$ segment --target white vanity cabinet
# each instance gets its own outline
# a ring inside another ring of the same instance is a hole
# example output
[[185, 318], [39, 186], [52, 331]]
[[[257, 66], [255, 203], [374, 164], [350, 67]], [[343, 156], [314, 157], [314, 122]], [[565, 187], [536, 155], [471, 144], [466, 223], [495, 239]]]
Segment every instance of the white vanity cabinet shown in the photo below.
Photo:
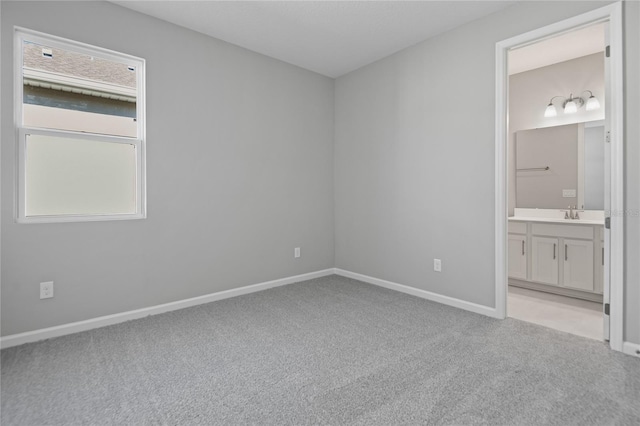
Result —
[[532, 261], [531, 280], [551, 285], [558, 285], [559, 281], [558, 272], [559, 269], [558, 254], [559, 239], [555, 238], [532, 236], [532, 248], [531, 253]]
[[604, 241], [604, 227], [600, 227], [598, 231], [599, 236], [594, 242], [594, 246], [595, 258], [594, 262], [596, 266], [595, 269], [595, 275], [594, 280], [595, 284], [596, 292], [603, 293], [604, 281], [605, 252]]
[[521, 279], [527, 279], [527, 254], [528, 250], [527, 243], [527, 239], [526, 235], [508, 234], [508, 276]]
[[564, 250], [563, 278], [562, 282], [564, 286], [581, 290], [593, 292], [596, 290], [594, 279], [594, 262], [593, 241], [564, 239], [563, 252]]
[[509, 283], [513, 285], [598, 301], [602, 294], [602, 260], [601, 225], [593, 224], [566, 223], [547, 221], [519, 221], [509, 221], [508, 250], [508, 259]]

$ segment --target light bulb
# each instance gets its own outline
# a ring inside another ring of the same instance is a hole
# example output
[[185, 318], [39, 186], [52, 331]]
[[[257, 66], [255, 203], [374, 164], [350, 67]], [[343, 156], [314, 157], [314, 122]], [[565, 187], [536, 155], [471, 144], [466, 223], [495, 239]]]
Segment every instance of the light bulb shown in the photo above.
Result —
[[555, 107], [551, 102], [546, 108], [544, 115], [544, 117], [553, 117], [557, 116], [557, 112]]
[[596, 97], [592, 95], [588, 100], [586, 104], [586, 110], [589, 111], [596, 110], [600, 108], [600, 104]]
[[576, 113], [577, 111], [577, 107], [576, 103], [572, 100], [569, 100], [566, 104], [564, 108], [564, 112], [565, 114], [569, 114]]

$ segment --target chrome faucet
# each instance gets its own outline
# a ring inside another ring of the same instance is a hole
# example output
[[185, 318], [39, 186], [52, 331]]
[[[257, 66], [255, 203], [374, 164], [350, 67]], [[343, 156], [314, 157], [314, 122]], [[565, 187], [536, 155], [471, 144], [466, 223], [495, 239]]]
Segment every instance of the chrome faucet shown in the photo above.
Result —
[[565, 219], [579, 220], [580, 219], [579, 212], [583, 211], [585, 210], [579, 210], [577, 209], [577, 205], [573, 206], [569, 205], [571, 206], [568, 206], [568, 210], [564, 210], [565, 214], [564, 220]]

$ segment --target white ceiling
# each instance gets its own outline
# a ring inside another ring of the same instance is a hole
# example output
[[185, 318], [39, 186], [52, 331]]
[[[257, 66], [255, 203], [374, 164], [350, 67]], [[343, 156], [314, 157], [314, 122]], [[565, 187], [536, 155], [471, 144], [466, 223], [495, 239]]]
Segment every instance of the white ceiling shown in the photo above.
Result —
[[385, 57], [433, 36], [510, 6], [517, 1], [112, 1], [122, 6], [147, 14], [309, 70], [334, 78]]
[[509, 52], [509, 74], [514, 74], [569, 60], [603, 51], [605, 47], [605, 24], [596, 24], [585, 28], [573, 31], [526, 46]]

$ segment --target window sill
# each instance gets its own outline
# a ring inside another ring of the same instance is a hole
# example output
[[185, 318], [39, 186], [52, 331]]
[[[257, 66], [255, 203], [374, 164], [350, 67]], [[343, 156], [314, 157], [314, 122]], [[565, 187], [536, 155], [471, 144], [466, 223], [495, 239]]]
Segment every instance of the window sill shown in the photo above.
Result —
[[146, 219], [146, 214], [119, 214], [117, 215], [69, 215], [47, 216], [38, 216], [20, 217], [16, 218], [16, 223], [21, 224], [31, 224], [54, 223], [66, 223], [87, 222], [106, 221], [129, 220], [133, 220]]

